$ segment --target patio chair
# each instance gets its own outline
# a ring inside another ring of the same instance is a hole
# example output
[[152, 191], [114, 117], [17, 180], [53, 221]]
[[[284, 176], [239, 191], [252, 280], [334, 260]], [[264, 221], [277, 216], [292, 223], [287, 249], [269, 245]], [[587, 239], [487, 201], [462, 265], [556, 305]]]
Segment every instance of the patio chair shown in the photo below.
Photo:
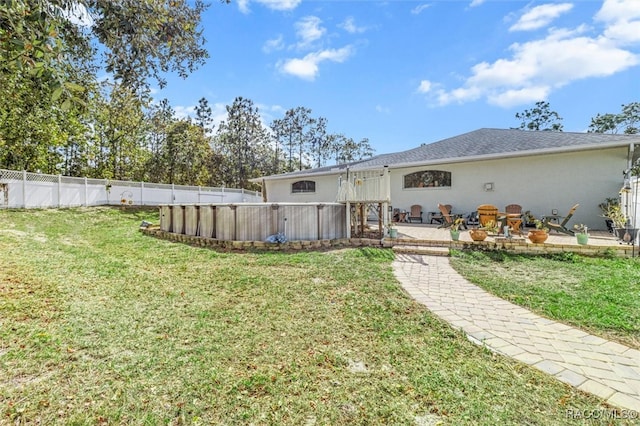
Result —
[[576, 233], [572, 230], [567, 228], [566, 226], [569, 221], [579, 206], [579, 204], [575, 204], [570, 210], [569, 212], [560, 223], [553, 222], [548, 218], [543, 218], [543, 222], [545, 227], [546, 227], [550, 230], [554, 230], [558, 232], [573, 236]]
[[505, 217], [506, 225], [510, 228], [512, 233], [517, 233], [522, 236], [521, 228], [523, 222], [522, 217], [522, 206], [515, 204], [510, 204], [505, 207], [506, 219]]
[[466, 224], [469, 225], [479, 225], [479, 220], [477, 211], [472, 211], [474, 212], [469, 213], [466, 218]]
[[[431, 213], [430, 218], [430, 224], [434, 224], [434, 220], [437, 223], [442, 224], [444, 220], [442, 211], [438, 211], [440, 212], [435, 212]], [[450, 214], [452, 210], [452, 205], [448, 204], [443, 206], [447, 209], [446, 210], [447, 214]], [[440, 206], [440, 204], [437, 205]]]
[[[438, 204], [439, 211], [442, 217], [442, 224], [437, 228], [450, 228], [454, 223], [454, 221], [460, 218], [464, 218], [459, 214], [451, 214], [451, 205], [446, 205]], [[461, 226], [467, 230], [466, 221], [462, 221]]]
[[495, 205], [485, 204], [477, 207], [478, 217], [480, 227], [485, 227], [488, 222], [493, 221], [494, 224], [498, 224], [498, 209]]
[[505, 207], [505, 212], [508, 214], [521, 214], [522, 212], [522, 206], [518, 204], [510, 204]]
[[421, 224], [423, 221], [422, 214], [423, 216], [422, 207], [423, 206], [417, 205], [412, 205], [410, 211], [409, 217], [408, 218], [409, 222], [413, 223], [413, 220], [419, 220]]

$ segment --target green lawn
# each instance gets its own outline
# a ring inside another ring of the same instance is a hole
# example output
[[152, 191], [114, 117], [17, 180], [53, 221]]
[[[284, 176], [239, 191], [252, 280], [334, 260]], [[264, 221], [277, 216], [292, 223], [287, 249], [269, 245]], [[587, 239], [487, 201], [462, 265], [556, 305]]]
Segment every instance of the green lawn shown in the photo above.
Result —
[[585, 395], [533, 369], [474, 345], [411, 299], [400, 289], [391, 271], [392, 254], [389, 250], [356, 249], [303, 253], [223, 253], [147, 237], [136, 230], [142, 219], [158, 223], [157, 212], [104, 208], [0, 212], [0, 424], [99, 424], [408, 425], [486, 425], [507, 424], [530, 425], [576, 424], [567, 415], [568, 410], [589, 412], [603, 407], [597, 398]]
[[593, 334], [640, 349], [640, 261], [637, 257], [632, 259], [612, 258], [590, 258], [569, 253], [555, 256], [526, 256], [484, 252], [457, 252], [452, 259], [452, 266], [470, 281], [496, 295], [532, 310], [546, 317], [576, 326]]

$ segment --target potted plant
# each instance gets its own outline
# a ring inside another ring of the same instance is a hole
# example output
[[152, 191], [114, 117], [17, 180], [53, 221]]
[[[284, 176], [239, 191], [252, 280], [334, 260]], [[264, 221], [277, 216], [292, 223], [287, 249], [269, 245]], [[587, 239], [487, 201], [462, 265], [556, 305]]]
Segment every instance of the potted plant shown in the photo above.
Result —
[[607, 222], [607, 225], [610, 231], [616, 235], [619, 240], [629, 243], [635, 240], [637, 232], [637, 228], [631, 228], [630, 225], [629, 220], [618, 200], [613, 198], [607, 198], [604, 203], [599, 205]]
[[477, 228], [473, 228], [469, 230], [470, 237], [474, 241], [484, 241], [490, 232], [493, 233], [497, 233], [497, 227], [494, 221], [488, 221], [484, 226]]
[[464, 219], [462, 218], [457, 218], [453, 223], [450, 228], [450, 234], [453, 241], [457, 241], [459, 240], [460, 232], [460, 228], [464, 223]]
[[535, 225], [535, 218], [533, 214], [532, 214], [530, 210], [528, 210], [524, 212], [523, 216], [524, 222], [524, 226], [529, 227], [534, 227]]
[[397, 238], [397, 230], [395, 227], [393, 222], [391, 222], [386, 225], [389, 237], [392, 238]]
[[608, 231], [615, 234], [615, 228], [623, 228], [625, 225], [627, 220], [624, 214], [620, 205], [619, 199], [610, 197], [605, 199], [605, 201], [599, 204], [599, 208], [601, 209]]
[[481, 228], [474, 228], [469, 230], [469, 232], [470, 236], [473, 241], [484, 241], [488, 235], [486, 230], [485, 230]]
[[488, 220], [490, 221], [486, 222], [482, 229], [486, 230], [489, 234], [498, 234], [500, 231], [500, 227], [498, 223], [492, 220]]
[[578, 244], [583, 245], [589, 244], [588, 243], [588, 237], [589, 239], [588, 228], [583, 224], [575, 224], [573, 229], [577, 230], [575, 234], [577, 239]]
[[535, 221], [534, 219], [535, 229], [529, 230], [528, 237], [532, 243], [538, 244], [543, 243], [547, 240], [548, 236], [548, 229], [542, 221], [536, 219]]

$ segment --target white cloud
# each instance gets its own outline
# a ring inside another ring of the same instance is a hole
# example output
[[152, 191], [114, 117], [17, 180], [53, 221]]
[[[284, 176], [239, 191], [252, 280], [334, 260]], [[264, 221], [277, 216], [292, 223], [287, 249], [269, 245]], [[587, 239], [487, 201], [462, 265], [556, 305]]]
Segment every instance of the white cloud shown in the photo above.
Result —
[[563, 3], [559, 4], [547, 4], [535, 7], [530, 10], [521, 16], [519, 20], [510, 29], [510, 31], [525, 31], [538, 29], [546, 26], [563, 13], [569, 12], [573, 7], [573, 5], [569, 3]]
[[349, 17], [342, 23], [338, 25], [341, 29], [342, 28], [349, 33], [354, 34], [358, 33], [362, 33], [366, 31], [366, 27], [360, 27], [356, 26], [355, 21], [353, 17]]
[[596, 19], [607, 22], [614, 22], [623, 20], [636, 19], [640, 19], [640, 3], [636, 0], [605, 0], [602, 7], [596, 15]]
[[301, 2], [303, 0], [254, 0], [257, 2], [262, 4], [270, 9], [282, 11], [286, 11], [295, 9]]
[[[226, 105], [222, 103], [216, 103], [214, 104], [208, 104], [212, 111], [212, 125], [214, 129], [217, 128], [220, 122], [227, 119], [227, 114]], [[190, 106], [175, 106], [171, 108], [174, 110], [175, 115], [178, 119], [195, 118], [196, 114], [195, 110], [196, 106], [192, 105]]]
[[470, 7], [474, 7], [479, 6], [485, 2], [485, 0], [472, 0]]
[[608, 27], [604, 34], [604, 36], [619, 43], [636, 43], [640, 41], [640, 1], [636, 0], [605, 0], [602, 7], [596, 15], [595, 19], [605, 23]]
[[421, 4], [412, 9], [411, 12], [413, 14], [419, 14], [426, 9], [432, 6], [430, 5], [432, 4]]
[[640, 21], [636, 21], [630, 22], [626, 21], [622, 21], [616, 23], [608, 28], [605, 33], [605, 37], [616, 41], [624, 44], [631, 44], [635, 43], [640, 42]]
[[342, 63], [352, 54], [353, 50], [351, 46], [346, 46], [339, 49], [329, 49], [310, 53], [300, 59], [299, 58], [289, 59], [279, 64], [280, 71], [306, 80], [313, 81], [319, 72], [319, 64], [325, 61]]
[[391, 109], [389, 107], [385, 107], [381, 105], [376, 105], [375, 109], [378, 113], [389, 114], [391, 113]]
[[300, 4], [302, 0], [237, 0], [238, 8], [241, 12], [245, 14], [250, 13], [249, 5], [251, 1], [261, 4], [266, 7], [273, 10], [282, 11], [289, 11], [294, 9]]
[[298, 48], [305, 48], [311, 45], [315, 41], [321, 38], [326, 33], [326, 29], [321, 26], [322, 21], [318, 17], [312, 16], [308, 16], [295, 23], [296, 32], [298, 37], [302, 40], [298, 43]]
[[195, 106], [174, 106], [173, 109], [176, 117], [180, 119], [184, 119], [188, 117], [195, 117]]
[[[577, 80], [610, 76], [640, 64], [640, 56], [636, 47], [640, 47], [640, 30], [637, 19], [632, 21], [631, 17], [640, 16], [640, 0], [605, 0], [603, 7], [596, 17], [608, 24], [599, 35], [591, 36], [586, 35], [587, 27], [582, 25], [573, 29], [550, 30], [545, 38], [510, 45], [510, 56], [490, 62], [481, 62], [472, 67], [469, 75], [459, 87], [446, 91], [441, 84], [425, 80], [421, 82], [418, 91], [436, 100], [439, 104], [462, 103], [485, 99], [488, 103], [506, 107], [515, 106], [546, 99], [552, 92]], [[634, 49], [628, 48], [635, 42]]]
[[237, 0], [238, 8], [241, 12], [242, 13], [246, 14], [250, 12], [249, 5], [249, 0]]
[[426, 93], [430, 92], [432, 88], [432, 84], [430, 81], [426, 80], [422, 80], [418, 88], [418, 92], [421, 93]]
[[277, 38], [268, 40], [265, 42], [262, 48], [263, 52], [268, 53], [275, 51], [282, 50], [284, 47], [283, 36], [279, 35]]
[[539, 86], [535, 87], [530, 87], [514, 90], [508, 90], [490, 95], [488, 98], [490, 104], [498, 105], [506, 107], [528, 104], [534, 100], [543, 100], [548, 98], [550, 90], [550, 87], [546, 86]]
[[[263, 126], [268, 129], [269, 125], [275, 117], [282, 116], [285, 110], [286, 109], [279, 105], [271, 105], [256, 103], [255, 105], [258, 109], [260, 120]], [[218, 102], [213, 104], [208, 104], [212, 111], [212, 127], [214, 131], [217, 129], [222, 121], [227, 121], [228, 119], [227, 105], [233, 105], [233, 99], [227, 103]], [[190, 106], [176, 106], [171, 108], [175, 111], [175, 115], [178, 119], [195, 118], [196, 114], [195, 110], [197, 106], [194, 105]]]

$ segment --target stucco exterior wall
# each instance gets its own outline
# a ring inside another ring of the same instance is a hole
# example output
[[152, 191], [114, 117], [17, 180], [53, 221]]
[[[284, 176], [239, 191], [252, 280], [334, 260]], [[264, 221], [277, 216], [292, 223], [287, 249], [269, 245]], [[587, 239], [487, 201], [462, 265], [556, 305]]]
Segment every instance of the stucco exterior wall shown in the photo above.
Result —
[[[392, 171], [391, 188], [393, 206], [407, 209], [413, 204], [422, 204], [426, 219], [428, 211], [437, 211], [437, 203], [452, 204], [454, 212], [471, 212], [480, 204], [493, 204], [502, 210], [508, 204], [520, 204], [524, 211], [529, 210], [537, 217], [551, 213], [554, 208], [561, 215], [565, 215], [574, 204], [580, 204], [570, 223], [583, 223], [593, 229], [606, 229], [598, 204], [608, 197], [616, 197], [622, 185], [622, 174], [627, 166], [627, 148], [610, 149], [495, 160], [412, 168]], [[446, 170], [452, 172], [452, 186], [448, 188], [427, 188], [403, 189], [402, 179], [405, 174], [424, 169]], [[487, 192], [484, 186], [489, 183], [493, 183], [493, 190]]]
[[[336, 202], [339, 186], [339, 174], [336, 175], [328, 175], [308, 178], [302, 177], [287, 179], [271, 180], [266, 182], [267, 188], [267, 202]], [[310, 180], [316, 182], [316, 193], [292, 193], [292, 184], [301, 180]]]
[[[437, 211], [437, 203], [453, 205], [454, 212], [464, 213], [473, 211], [481, 204], [495, 204], [501, 211], [508, 204], [521, 204], [524, 211], [529, 210], [537, 217], [551, 213], [554, 208], [564, 216], [575, 203], [581, 204], [569, 224], [583, 223], [593, 229], [605, 229], [604, 219], [600, 215], [598, 204], [608, 197], [616, 197], [622, 185], [623, 179], [622, 173], [627, 167], [627, 147], [614, 148], [570, 153], [540, 155], [514, 158], [433, 165], [398, 169], [391, 167], [391, 199], [393, 207], [409, 210], [411, 205], [418, 204], [423, 206], [425, 221], [429, 211]], [[339, 174], [308, 178], [316, 182], [316, 193], [291, 194], [291, 184], [301, 178], [267, 181], [268, 202], [333, 202], [336, 198]], [[452, 186], [445, 188], [403, 188], [403, 175], [422, 170], [444, 170], [452, 173]], [[493, 183], [493, 191], [484, 190], [487, 183]]]

